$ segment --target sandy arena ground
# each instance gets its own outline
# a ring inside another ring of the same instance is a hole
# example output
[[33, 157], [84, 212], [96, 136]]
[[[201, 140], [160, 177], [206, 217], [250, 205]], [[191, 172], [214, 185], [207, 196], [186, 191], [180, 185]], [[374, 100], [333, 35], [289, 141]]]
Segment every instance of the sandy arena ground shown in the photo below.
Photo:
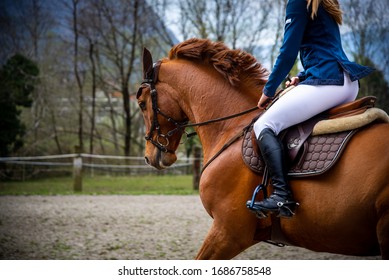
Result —
[[[210, 226], [212, 221], [204, 209], [198, 196], [82, 196], [0, 196], [0, 259], [56, 259], [60, 260], [67, 259], [93, 259], [148, 260], [175, 259], [182, 260], [194, 258]], [[362, 258], [313, 252], [303, 249], [289, 246], [282, 248], [263, 243], [252, 247], [234, 259], [339, 259], [381, 259], [379, 258]]]

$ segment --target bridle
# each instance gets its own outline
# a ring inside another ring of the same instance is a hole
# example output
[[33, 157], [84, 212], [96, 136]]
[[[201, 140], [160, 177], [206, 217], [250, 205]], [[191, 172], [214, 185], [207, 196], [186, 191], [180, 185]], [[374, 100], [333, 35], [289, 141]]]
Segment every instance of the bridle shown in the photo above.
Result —
[[[143, 58], [143, 66], [144, 78], [138, 91], [136, 97], [139, 98], [144, 88], [149, 87], [150, 91], [153, 114], [153, 118], [149, 132], [146, 134], [145, 139], [154, 145], [159, 150], [166, 153], [174, 153], [176, 152], [168, 148], [170, 142], [168, 137], [169, 137], [178, 132], [185, 133], [188, 138], [197, 134], [196, 132], [190, 133], [185, 132], [185, 128], [192, 127], [201, 126], [234, 118], [247, 114], [256, 110], [258, 110], [258, 107], [254, 107], [242, 112], [228, 116], [197, 123], [188, 123], [188, 120], [182, 121], [177, 121], [161, 111], [161, 110], [158, 106], [158, 93], [156, 89], [156, 84], [158, 81], [158, 77], [159, 71], [162, 61], [158, 60], [154, 65], [152, 62], [152, 58], [150, 52], [146, 49], [144, 49]], [[158, 118], [159, 114], [176, 127], [164, 134], [162, 133]], [[154, 131], [157, 135], [155, 139], [153, 139]]]
[[[174, 133], [179, 132], [185, 132], [185, 128], [188, 122], [187, 120], [183, 121], [177, 121], [161, 111], [161, 110], [158, 106], [158, 93], [155, 86], [158, 80], [159, 69], [161, 64], [160, 60], [155, 63], [149, 76], [145, 76], [145, 78], [141, 84], [137, 94], [137, 98], [139, 97], [143, 88], [148, 87], [150, 88], [150, 93], [151, 97], [153, 114], [153, 118], [151, 126], [149, 131], [144, 138], [151, 143], [161, 151], [167, 153], [176, 153], [172, 150], [168, 149], [169, 139]], [[174, 124], [175, 128], [171, 130], [165, 134], [162, 133], [158, 118], [158, 115], [160, 115], [167, 119], [167, 121]], [[154, 130], [157, 134], [155, 141], [153, 138]]]

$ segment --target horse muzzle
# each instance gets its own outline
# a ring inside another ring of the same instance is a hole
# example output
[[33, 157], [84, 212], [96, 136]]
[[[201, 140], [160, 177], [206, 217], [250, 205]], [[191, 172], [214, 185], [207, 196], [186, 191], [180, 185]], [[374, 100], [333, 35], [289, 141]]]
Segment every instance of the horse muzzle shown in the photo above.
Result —
[[162, 170], [167, 168], [177, 161], [177, 156], [173, 153], [169, 153], [161, 151], [160, 149], [155, 148], [150, 150], [150, 152], [146, 150], [145, 157], [145, 163], [159, 170]]

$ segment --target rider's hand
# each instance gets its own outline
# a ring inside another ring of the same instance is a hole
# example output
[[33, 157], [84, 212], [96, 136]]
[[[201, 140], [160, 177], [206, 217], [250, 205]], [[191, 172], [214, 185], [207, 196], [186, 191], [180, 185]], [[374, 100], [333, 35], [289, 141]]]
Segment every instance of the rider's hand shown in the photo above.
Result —
[[286, 87], [293, 86], [297, 86], [300, 81], [298, 77], [293, 77], [292, 76], [291, 81], [287, 81], [285, 84]]
[[271, 100], [271, 98], [266, 96], [265, 94], [262, 94], [257, 106], [258, 108], [262, 110], [266, 109], [266, 107]]

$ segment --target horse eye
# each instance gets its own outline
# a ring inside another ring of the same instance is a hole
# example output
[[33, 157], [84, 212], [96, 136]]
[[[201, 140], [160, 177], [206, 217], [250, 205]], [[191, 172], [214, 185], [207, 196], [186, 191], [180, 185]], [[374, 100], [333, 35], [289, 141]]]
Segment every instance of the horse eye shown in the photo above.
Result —
[[140, 107], [142, 111], [146, 110], [146, 103], [144, 102], [139, 102], [139, 107]]

